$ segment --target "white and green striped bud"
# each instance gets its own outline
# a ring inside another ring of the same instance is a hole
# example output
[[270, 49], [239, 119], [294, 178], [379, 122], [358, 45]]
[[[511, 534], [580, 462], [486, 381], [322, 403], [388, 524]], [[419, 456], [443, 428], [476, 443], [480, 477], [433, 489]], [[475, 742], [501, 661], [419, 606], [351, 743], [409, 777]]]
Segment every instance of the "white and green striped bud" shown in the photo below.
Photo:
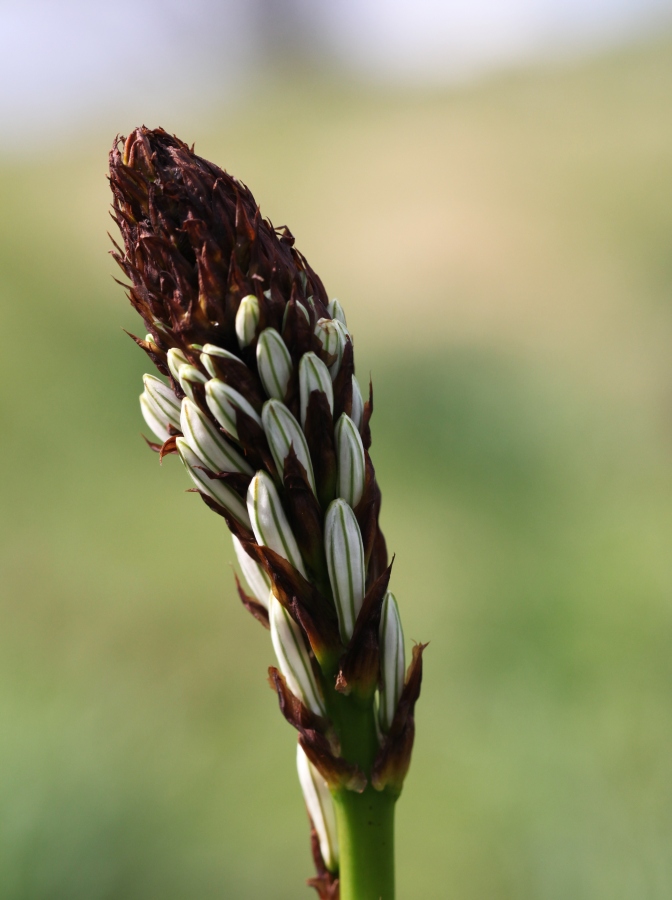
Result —
[[296, 540], [290, 527], [271, 476], [262, 470], [256, 473], [249, 486], [247, 496], [247, 506], [252, 529], [256, 540], [259, 545], [268, 547], [285, 559], [305, 578], [306, 574], [302, 558]]
[[182, 351], [175, 348], [170, 348], [167, 353], [167, 363], [170, 371], [174, 379], [179, 383], [179, 367], [190, 363], [186, 356]]
[[260, 603], [267, 609], [269, 605], [269, 595], [271, 591], [271, 584], [269, 576], [261, 566], [254, 560], [250, 556], [245, 550], [238, 538], [234, 535], [232, 535], [234, 549], [240, 567], [246, 582], [253, 594], [256, 600]]
[[217, 378], [217, 372], [212, 357], [215, 357], [234, 361], [244, 365], [241, 359], [234, 354], [224, 349], [212, 344], [205, 344], [201, 349], [200, 359], [201, 363], [212, 378]]
[[302, 701], [306, 707], [318, 716], [326, 716], [326, 711], [321, 691], [315, 678], [308, 649], [302, 630], [276, 597], [272, 593], [269, 597], [269, 619], [272, 642], [280, 669], [292, 693]]
[[237, 472], [252, 475], [253, 471], [245, 459], [228, 442], [202, 410], [191, 399], [183, 398], [182, 405], [180, 423], [184, 437], [193, 451], [203, 462], [208, 469], [214, 472]]
[[328, 870], [334, 872], [338, 869], [339, 855], [336, 820], [334, 802], [326, 782], [320, 773], [310, 761], [299, 743], [297, 747], [297, 770], [307, 810], [318, 837], [322, 857]]
[[209, 496], [223, 507], [245, 527], [250, 528], [250, 522], [245, 504], [237, 493], [220, 480], [210, 478], [203, 469], [204, 466], [209, 468], [206, 462], [195, 453], [186, 439], [179, 436], [176, 440], [177, 449], [181, 459], [198, 490]]
[[358, 523], [351, 507], [342, 499], [336, 499], [330, 505], [326, 513], [324, 539], [329, 577], [338, 615], [340, 635], [345, 644], [350, 641], [365, 594], [365, 564], [363, 543]]
[[341, 304], [337, 298], [333, 298], [329, 303], [327, 308], [330, 316], [339, 321], [347, 328], [347, 323], [345, 313]]
[[249, 294], [242, 298], [235, 319], [235, 328], [239, 344], [242, 350], [251, 344], [255, 338], [260, 318], [260, 309], [259, 302], [255, 295]]
[[315, 333], [319, 340], [325, 353], [331, 357], [336, 357], [334, 362], [329, 367], [329, 369], [332, 380], [338, 375], [346, 342], [349, 336], [347, 328], [337, 319], [320, 318], [315, 327]]
[[281, 478], [284, 474], [285, 461], [292, 447], [299, 461], [305, 469], [310, 486], [315, 493], [315, 479], [310, 455], [305, 437], [297, 421], [285, 405], [277, 400], [268, 400], [262, 408], [262, 421], [266, 437]]
[[333, 386], [329, 371], [321, 359], [314, 352], [308, 352], [302, 356], [299, 365], [300, 415], [302, 428], [305, 426], [308, 405], [311, 393], [316, 390], [324, 392], [327, 398], [330, 409], [333, 413]]
[[205, 384], [208, 379], [201, 371], [191, 364], [187, 363], [180, 366], [178, 370], [178, 380], [185, 394], [192, 400], [194, 400], [193, 385], [198, 384]]
[[352, 399], [351, 418], [358, 430], [361, 430], [363, 419], [364, 403], [359, 383], [354, 374], [352, 377]]
[[205, 388], [206, 402], [212, 414], [225, 431], [235, 439], [238, 440], [238, 431], [236, 421], [237, 410], [239, 409], [248, 415], [262, 428], [262, 421], [255, 410], [242, 394], [219, 379], [214, 378], [208, 381]]
[[405, 666], [404, 637], [396, 598], [388, 590], [382, 605], [379, 633], [382, 685], [380, 692], [378, 713], [381, 730], [386, 733], [391, 726], [400, 696], [404, 686]]
[[359, 432], [351, 418], [343, 413], [336, 424], [335, 433], [337, 461], [337, 496], [342, 498], [354, 509], [361, 499], [364, 490], [365, 478], [365, 459], [363, 443]]
[[157, 438], [163, 443], [170, 437], [167, 420], [146, 390], [139, 396], [141, 411], [146, 424]]
[[284, 341], [276, 329], [268, 327], [260, 334], [256, 350], [257, 364], [259, 375], [265, 390], [269, 397], [282, 401], [285, 397], [292, 370], [292, 362], [290, 354]]
[[146, 373], [143, 377], [143, 381], [146, 393], [150, 398], [154, 406], [161, 413], [161, 419], [173, 426], [176, 430], [180, 430], [180, 417], [181, 409], [180, 402], [172, 389], [160, 379], [153, 375]]

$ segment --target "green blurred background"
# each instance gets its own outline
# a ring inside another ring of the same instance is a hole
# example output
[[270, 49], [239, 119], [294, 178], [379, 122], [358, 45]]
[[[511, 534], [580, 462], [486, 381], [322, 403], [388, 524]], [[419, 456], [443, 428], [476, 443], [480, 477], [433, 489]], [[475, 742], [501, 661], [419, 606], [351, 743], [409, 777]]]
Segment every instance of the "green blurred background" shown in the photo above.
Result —
[[[373, 454], [383, 492], [382, 524], [396, 559], [393, 581], [409, 640], [429, 640], [414, 760], [398, 810], [398, 896], [404, 900], [645, 900], [672, 897], [672, 554], [672, 305], [672, 40], [664, 36], [568, 65], [528, 67], [451, 88], [358, 87], [356, 80], [290, 78], [258, 88], [241, 107], [219, 106], [200, 118], [160, 122], [245, 181], [275, 224], [289, 224], [303, 252], [347, 310], [362, 382], [372, 373], [376, 399]], [[303, 882], [311, 873], [306, 818], [294, 772], [295, 739], [264, 679], [273, 655], [268, 637], [233, 595], [232, 547], [224, 526], [195, 498], [175, 457], [159, 462], [144, 446], [137, 397], [147, 362], [120, 328], [141, 328], [112, 276], [118, 274], [109, 256], [106, 155], [114, 133], [96, 125], [28, 156], [6, 155], [0, 163], [0, 292], [3, 336], [0, 666], [0, 899], [9, 900], [199, 900], [309, 897]]]

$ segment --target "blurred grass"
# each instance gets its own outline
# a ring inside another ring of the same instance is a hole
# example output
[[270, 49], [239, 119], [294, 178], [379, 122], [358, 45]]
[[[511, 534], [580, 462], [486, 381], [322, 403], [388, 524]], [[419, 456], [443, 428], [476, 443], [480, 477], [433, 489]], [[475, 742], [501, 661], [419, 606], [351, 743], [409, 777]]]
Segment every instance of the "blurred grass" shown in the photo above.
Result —
[[[384, 494], [383, 525], [396, 558], [394, 580], [409, 640], [430, 640], [414, 763], [399, 809], [399, 898], [530, 900], [668, 898], [672, 892], [671, 742], [672, 434], [670, 423], [672, 168], [672, 43], [665, 38], [591, 63], [513, 74], [451, 92], [364, 93], [351, 85], [283, 84], [258, 95], [245, 114], [215, 113], [195, 137], [198, 150], [245, 179], [276, 224], [289, 223], [304, 253], [346, 307], [356, 339], [360, 377], [372, 371], [376, 390], [374, 456]], [[119, 326], [138, 329], [107, 260], [105, 155], [111, 135], [91, 134], [48, 158], [0, 164], [0, 285], [3, 448], [0, 572], [0, 900], [170, 900], [310, 896], [300, 885], [310, 873], [305, 817], [293, 773], [293, 740], [264, 681], [270, 642], [233, 597], [230, 544], [221, 526], [190, 493], [174, 458], [159, 467], [143, 446], [136, 399], [145, 363]]]

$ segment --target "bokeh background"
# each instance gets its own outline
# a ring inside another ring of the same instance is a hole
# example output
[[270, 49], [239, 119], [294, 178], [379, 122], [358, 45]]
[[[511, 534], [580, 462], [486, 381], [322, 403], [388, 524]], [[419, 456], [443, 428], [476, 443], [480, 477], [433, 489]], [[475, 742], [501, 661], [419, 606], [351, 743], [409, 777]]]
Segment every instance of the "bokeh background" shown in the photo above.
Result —
[[306, 256], [347, 310], [362, 381], [372, 372], [376, 395], [373, 454], [384, 496], [382, 523], [396, 560], [393, 578], [409, 641], [430, 639], [413, 766], [397, 813], [400, 900], [661, 900], [672, 896], [672, 303], [672, 3], [392, 0], [98, 3], [25, 0], [0, 4], [0, 262], [2, 451], [0, 533], [0, 900], [284, 900], [311, 895], [302, 883], [311, 873], [305, 815], [294, 772], [294, 738], [265, 682], [271, 643], [234, 597], [231, 546], [223, 525], [197, 500], [174, 456], [160, 465], [144, 446], [138, 403], [145, 358], [120, 330], [140, 327], [112, 276], [105, 158], [113, 137], [139, 124], [162, 125], [247, 182], [275, 224], [289, 224]]

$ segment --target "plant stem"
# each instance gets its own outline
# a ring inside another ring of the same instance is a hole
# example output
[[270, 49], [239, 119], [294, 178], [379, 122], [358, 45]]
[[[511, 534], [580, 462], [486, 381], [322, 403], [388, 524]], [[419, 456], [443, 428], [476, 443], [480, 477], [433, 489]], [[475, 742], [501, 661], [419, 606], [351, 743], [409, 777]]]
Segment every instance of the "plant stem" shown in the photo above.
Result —
[[395, 798], [386, 792], [378, 792], [369, 785], [361, 795], [347, 790], [340, 792], [334, 797], [339, 838], [340, 864], [339, 878], [340, 886], [340, 900], [394, 900], [394, 808]]
[[[394, 809], [396, 796], [389, 791], [377, 792], [369, 783], [362, 794], [347, 790], [338, 791], [334, 795], [339, 843], [340, 864], [339, 868], [340, 900], [394, 900]], [[369, 778], [379, 746], [375, 725], [373, 701], [359, 701], [355, 696], [346, 697], [334, 691], [330, 696], [332, 714], [338, 729], [344, 758], [359, 765]]]

